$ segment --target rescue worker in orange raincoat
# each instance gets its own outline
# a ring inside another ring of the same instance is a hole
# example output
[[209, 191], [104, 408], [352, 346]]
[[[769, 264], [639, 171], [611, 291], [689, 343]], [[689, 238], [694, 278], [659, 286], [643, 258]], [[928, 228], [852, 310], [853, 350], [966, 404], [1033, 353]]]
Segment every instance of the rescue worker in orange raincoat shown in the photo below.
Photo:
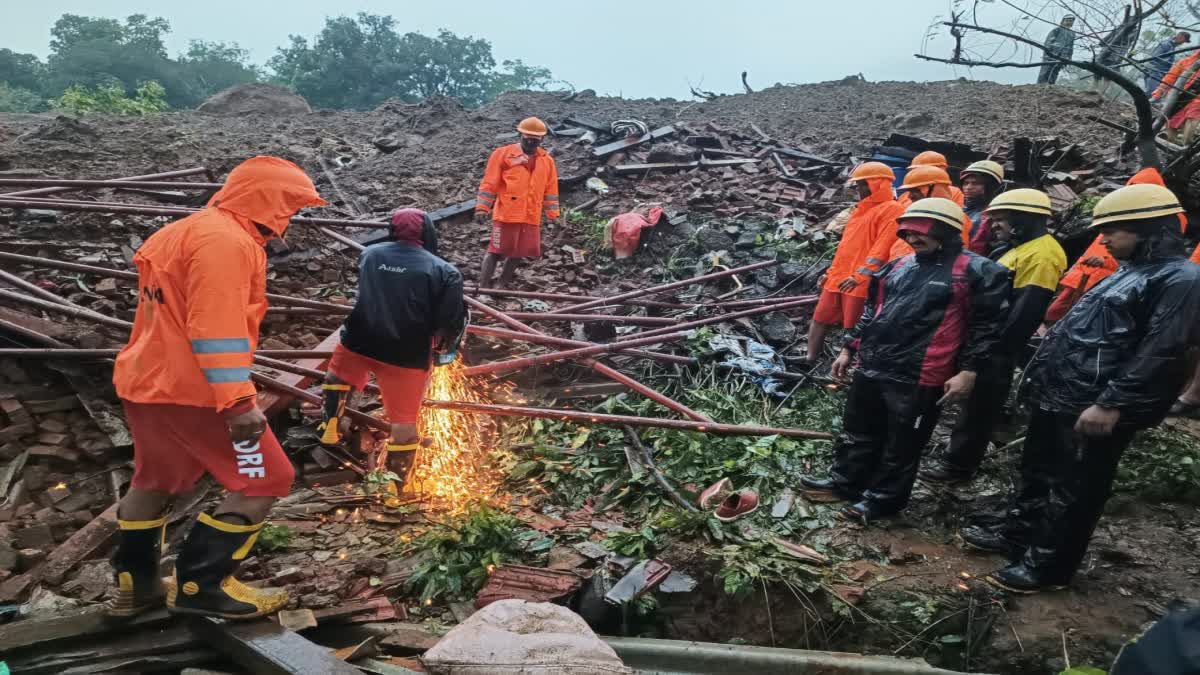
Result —
[[[919, 166], [933, 166], [941, 169], [949, 174], [949, 166], [948, 161], [944, 155], [938, 152], [930, 150], [919, 153], [912, 160], [909, 167], [910, 170]], [[962, 190], [954, 185], [950, 185], [948, 189], [950, 194], [950, 199], [961, 206], [963, 206], [965, 201], [965, 196]]]
[[[1097, 235], [1090, 246], [1067, 272], [1059, 282], [1061, 290], [1047, 311], [1045, 318], [1046, 323], [1051, 324], [1061, 319], [1080, 297], [1098, 283], [1114, 273], [1119, 265], [1102, 242], [1103, 235]], [[1165, 187], [1165, 182], [1157, 169], [1149, 166], [1135, 174], [1127, 181], [1126, 185], [1151, 184]], [[1186, 217], [1180, 213], [1181, 229], [1186, 229]]]
[[[147, 239], [133, 258], [139, 274], [139, 301], [129, 342], [116, 358], [113, 378], [133, 440], [135, 467], [131, 487], [118, 505], [118, 543], [112, 560], [118, 590], [108, 610], [113, 617], [131, 617], [164, 602], [171, 613], [242, 619], [267, 615], [286, 605], [287, 592], [248, 587], [232, 576], [254, 546], [273, 502], [288, 494], [294, 475], [292, 466], [256, 404], [256, 390], [250, 379], [250, 369], [265, 308], [266, 241], [283, 235], [291, 217], [303, 208], [325, 205], [307, 175], [296, 164], [274, 157], [253, 157], [235, 168], [204, 210], [165, 226]], [[168, 505], [175, 496], [193, 489], [206, 472], [228, 491], [213, 513], [201, 513], [182, 545], [175, 564], [173, 581], [165, 590], [158, 573]]]
[[475, 221], [483, 225], [490, 216], [492, 223], [491, 240], [482, 263], [478, 285], [483, 288], [491, 287], [496, 264], [501, 257], [505, 260], [497, 288], [505, 288], [512, 280], [520, 258], [536, 258], [541, 256], [541, 225], [543, 216], [549, 221], [558, 221], [560, 217], [558, 178], [555, 161], [541, 145], [548, 131], [544, 121], [532, 116], [520, 122], [517, 129], [521, 136], [520, 142], [499, 148], [491, 154], [478, 190], [475, 215]]
[[896, 236], [896, 219], [903, 211], [903, 207], [895, 200], [892, 185], [896, 177], [891, 168], [881, 162], [867, 162], [856, 167], [851, 173], [850, 184], [861, 198], [846, 224], [832, 262], [825, 275], [821, 293], [810, 326], [807, 345], [807, 360], [810, 367], [819, 359], [829, 328], [839, 325], [845, 329], [852, 328], [858, 321], [866, 301], [868, 277], [885, 263], [887, 249]]
[[[936, 197], [950, 199], [961, 207], [964, 202], [955, 200], [951, 191], [952, 185], [948, 174], [943, 169], [929, 165], [913, 168], [906, 173], [901, 189], [903, 193], [898, 202], [905, 208], [915, 202], [925, 198]], [[882, 251], [882, 255], [888, 262], [913, 253], [913, 248], [902, 238], [898, 238], [893, 234], [888, 239], [889, 243], [888, 248]], [[964, 212], [961, 234], [964, 246], [968, 251], [972, 229], [972, 221]], [[960, 191], [957, 196], [962, 200], [963, 196]]]
[[1170, 115], [1167, 125], [1167, 141], [1187, 146], [1195, 139], [1197, 131], [1200, 127], [1200, 99], [1197, 95], [1197, 88], [1200, 84], [1200, 70], [1196, 71], [1185, 82], [1180, 80], [1200, 57], [1200, 52], [1196, 52], [1180, 60], [1173, 65], [1151, 97], [1155, 101], [1164, 101], [1175, 88], [1181, 89], [1173, 109], [1165, 112]]

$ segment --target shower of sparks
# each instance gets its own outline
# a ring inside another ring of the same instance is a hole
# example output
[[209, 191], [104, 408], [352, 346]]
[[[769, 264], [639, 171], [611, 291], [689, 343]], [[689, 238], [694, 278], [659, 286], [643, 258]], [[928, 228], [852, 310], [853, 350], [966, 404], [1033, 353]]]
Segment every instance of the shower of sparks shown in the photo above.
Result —
[[[421, 450], [413, 476], [413, 489], [438, 503], [456, 512], [472, 501], [495, 501], [503, 478], [496, 469], [490, 422], [480, 416], [463, 412], [425, 407], [421, 412], [419, 423], [421, 435], [432, 439], [431, 446]], [[451, 364], [433, 369], [425, 395], [427, 399], [490, 403], [478, 382], [462, 374], [463, 366], [459, 360]]]

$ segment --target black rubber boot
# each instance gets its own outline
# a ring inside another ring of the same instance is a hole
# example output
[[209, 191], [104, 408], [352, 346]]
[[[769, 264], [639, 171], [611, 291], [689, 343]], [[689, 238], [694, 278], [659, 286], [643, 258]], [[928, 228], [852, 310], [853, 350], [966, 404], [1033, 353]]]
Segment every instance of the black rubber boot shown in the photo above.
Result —
[[864, 525], [868, 525], [875, 521], [896, 515], [900, 510], [889, 508], [885, 508], [870, 500], [863, 500], [842, 509], [838, 515], [844, 518]]
[[325, 445], [338, 445], [341, 441], [339, 424], [344, 414], [351, 387], [347, 384], [324, 383], [322, 387], [324, 397], [323, 414], [323, 423], [318, 427], [318, 431], [322, 432], [320, 442]]
[[860, 498], [861, 494], [848, 494], [840, 489], [833, 479], [828, 478], [824, 479], [806, 476], [799, 478], [805, 496], [811, 500], [824, 502], [843, 501], [853, 501]]
[[393, 496], [399, 497], [404, 487], [409, 481], [416, 458], [417, 452], [422, 446], [419, 442], [400, 444], [389, 441], [385, 448], [385, 462], [386, 470], [398, 476], [399, 481], [392, 481], [392, 488]]
[[170, 613], [218, 617], [232, 619], [252, 619], [273, 613], [287, 605], [289, 595], [284, 591], [249, 587], [236, 580], [232, 575], [251, 550], [264, 524], [236, 525], [219, 520], [207, 514], [201, 514], [183, 545], [176, 563], [174, 581], [168, 589], [167, 606]]
[[985, 580], [992, 585], [1011, 592], [1021, 594], [1031, 594], [1043, 591], [1061, 590], [1066, 588], [1066, 583], [1052, 581], [1021, 563], [1014, 563], [986, 576]]
[[939, 461], [929, 468], [921, 470], [918, 475], [925, 482], [941, 485], [955, 485], [968, 482], [974, 477], [970, 474], [959, 471]]
[[112, 564], [117, 591], [115, 596], [108, 604], [106, 613], [109, 617], [122, 619], [131, 618], [151, 609], [162, 605], [166, 594], [159, 569], [162, 546], [165, 534], [166, 517], [150, 521], [128, 521], [118, 519], [118, 543], [112, 557]]
[[967, 548], [990, 553], [1002, 554], [1014, 560], [1024, 553], [1025, 546], [1011, 540], [1000, 529], [991, 529], [978, 526], [970, 526], [959, 530], [959, 537]]

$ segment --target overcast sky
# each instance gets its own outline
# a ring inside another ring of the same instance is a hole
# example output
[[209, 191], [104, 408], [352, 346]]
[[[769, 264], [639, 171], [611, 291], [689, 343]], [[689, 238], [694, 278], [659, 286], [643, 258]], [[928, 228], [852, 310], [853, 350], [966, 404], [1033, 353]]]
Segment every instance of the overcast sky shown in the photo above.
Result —
[[[832, 80], [860, 72], [869, 80], [939, 80], [963, 76], [1014, 83], [1033, 81], [1033, 70], [967, 70], [913, 59], [933, 18], [946, 14], [950, 0], [844, 0], [840, 1], [692, 0], [681, 2], [659, 0], [553, 3], [510, 0], [503, 2], [466, 1], [292, 0], [286, 3], [257, 0], [212, 0], [176, 2], [141, 0], [6, 1], [0, 26], [0, 47], [47, 56], [50, 26], [63, 13], [120, 18], [136, 13], [165, 17], [173, 26], [167, 45], [173, 55], [184, 50], [189, 39], [237, 42], [249, 50], [255, 63], [263, 63], [292, 34], [314, 37], [328, 16], [365, 12], [394, 15], [401, 30], [432, 34], [440, 28], [491, 40], [497, 60], [514, 59], [549, 67], [557, 77], [611, 96], [689, 98], [689, 83], [718, 92], [739, 91], [739, 72], [747, 69], [752, 86]], [[943, 31], [929, 52], [945, 56], [951, 44]], [[1031, 29], [1040, 40], [1049, 26]]]

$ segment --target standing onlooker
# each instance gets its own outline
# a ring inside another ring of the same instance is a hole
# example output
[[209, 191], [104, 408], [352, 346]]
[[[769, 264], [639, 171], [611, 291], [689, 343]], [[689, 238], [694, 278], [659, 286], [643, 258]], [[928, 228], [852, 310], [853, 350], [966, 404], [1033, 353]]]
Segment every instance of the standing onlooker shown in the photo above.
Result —
[[1144, 89], [1148, 95], [1153, 94], [1173, 65], [1177, 56], [1174, 52], [1182, 46], [1190, 42], [1190, 34], [1181, 30], [1180, 32], [1158, 43], [1151, 52], [1144, 79]]
[[1075, 20], [1075, 16], [1067, 15], [1062, 20], [1059, 26], [1050, 31], [1044, 43], [1044, 50], [1045, 60], [1051, 62], [1042, 66], [1037, 80], [1038, 84], [1054, 84], [1063, 66], [1060, 60], [1072, 58], [1075, 36], [1072, 27]]

